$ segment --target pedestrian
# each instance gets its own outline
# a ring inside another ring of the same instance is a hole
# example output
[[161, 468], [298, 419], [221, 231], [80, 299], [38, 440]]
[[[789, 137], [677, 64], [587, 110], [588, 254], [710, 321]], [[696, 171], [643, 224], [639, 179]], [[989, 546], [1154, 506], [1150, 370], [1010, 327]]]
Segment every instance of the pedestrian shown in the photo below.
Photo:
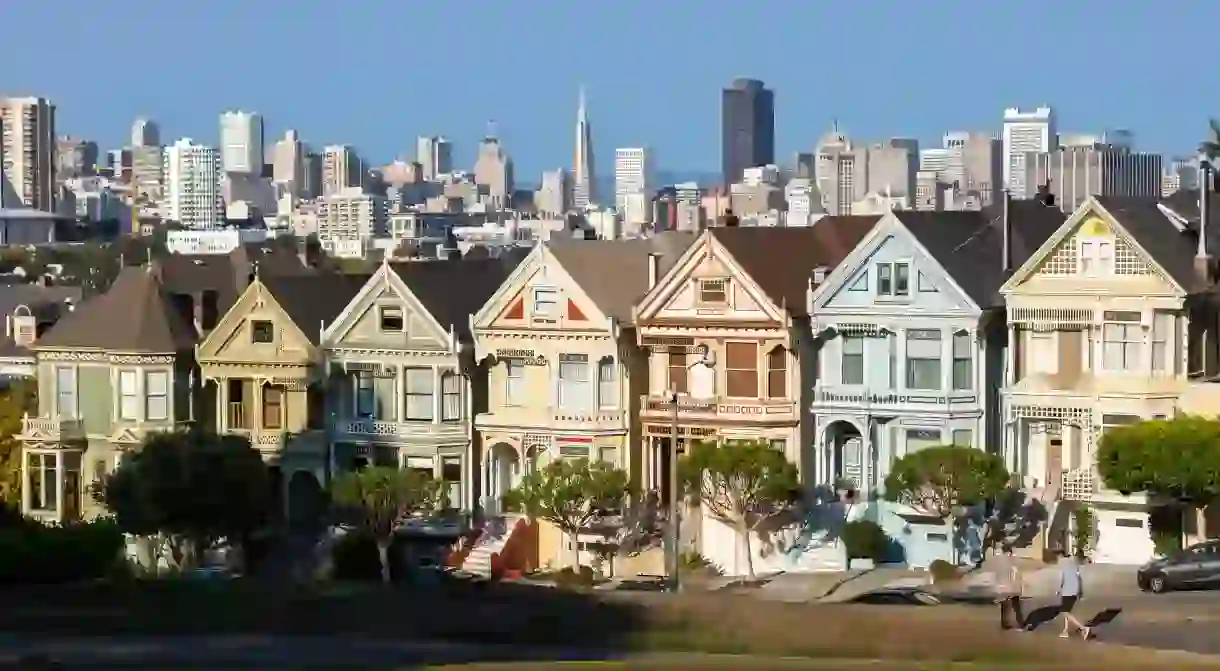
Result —
[[1023, 580], [1018, 566], [1013, 555], [1012, 545], [1005, 543], [1002, 549], [1002, 555], [995, 558], [996, 566], [994, 570], [997, 602], [1000, 606], [1000, 617], [1001, 629], [1006, 630], [1024, 631], [1025, 623], [1021, 600], [1023, 592]]
[[1065, 550], [1060, 550], [1060, 558], [1058, 563], [1059, 573], [1059, 586], [1057, 592], [1060, 599], [1060, 612], [1064, 618], [1064, 627], [1059, 638], [1069, 638], [1071, 634], [1071, 628], [1075, 627], [1081, 634], [1082, 639], [1087, 640], [1091, 637], [1091, 628], [1083, 624], [1072, 612], [1082, 595], [1082, 581], [1079, 562]]

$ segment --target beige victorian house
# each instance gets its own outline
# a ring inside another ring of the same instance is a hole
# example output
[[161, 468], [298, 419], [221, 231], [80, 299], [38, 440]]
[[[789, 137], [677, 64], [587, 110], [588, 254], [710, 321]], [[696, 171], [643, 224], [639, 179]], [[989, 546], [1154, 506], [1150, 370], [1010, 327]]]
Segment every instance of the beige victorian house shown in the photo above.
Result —
[[484, 403], [485, 371], [474, 363], [470, 318], [497, 289], [524, 255], [510, 253], [494, 259], [442, 260], [383, 263], [337, 317], [327, 325], [322, 335], [332, 401], [332, 467], [339, 472], [374, 463], [421, 470], [448, 484], [448, 506], [466, 512], [476, 508], [476, 467], [471, 417]]
[[1093, 561], [1139, 564], [1154, 553], [1148, 527], [1149, 500], [1142, 494], [1124, 495], [1106, 488], [1097, 475], [1095, 449], [1106, 429], [1149, 419], [1170, 417], [1180, 410], [1183, 397], [1194, 383], [1217, 375], [1216, 338], [1217, 308], [1213, 235], [1201, 244], [1198, 224], [1177, 216], [1155, 201], [1098, 197], [1087, 200], [1003, 285], [1009, 327], [1004, 394], [1004, 452], [1011, 470], [1022, 477], [1031, 496], [1042, 501], [1050, 513], [1045, 542], [1056, 547], [1070, 542], [1070, 508], [1090, 505], [1098, 522]]
[[246, 436], [270, 464], [274, 478], [286, 484], [288, 512], [306, 517], [315, 513], [320, 487], [328, 481], [330, 471], [328, 444], [325, 434], [327, 412], [321, 336], [326, 325], [340, 314], [368, 277], [331, 274], [261, 277], [256, 273], [215, 327], [198, 346], [196, 354], [205, 386], [205, 402], [215, 407], [215, 431]]
[[124, 453], [137, 447], [148, 433], [181, 427], [197, 417], [193, 387], [193, 350], [197, 335], [190, 321], [175, 309], [162, 282], [159, 267], [125, 268], [108, 291], [65, 313], [31, 348], [37, 367], [39, 416], [25, 418], [19, 438], [22, 443], [22, 512], [47, 522], [64, 522], [98, 514], [102, 510], [89, 493], [88, 487], [119, 467]]

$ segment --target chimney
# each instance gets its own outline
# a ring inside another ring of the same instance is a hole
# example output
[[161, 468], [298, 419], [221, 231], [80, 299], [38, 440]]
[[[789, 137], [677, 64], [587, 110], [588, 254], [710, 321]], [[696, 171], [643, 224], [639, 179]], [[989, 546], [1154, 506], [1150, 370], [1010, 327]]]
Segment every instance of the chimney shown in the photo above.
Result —
[[658, 280], [659, 270], [659, 259], [660, 255], [656, 253], [649, 253], [648, 258], [648, 289], [651, 290], [656, 284]]
[[1199, 204], [1200, 217], [1195, 265], [1196, 271], [1203, 280], [1209, 284], [1212, 280], [1211, 263], [1212, 259], [1208, 249], [1207, 240], [1210, 223], [1210, 191], [1209, 187], [1212, 179], [1213, 167], [1208, 160], [1200, 161], [1200, 170], [1201, 176], [1199, 194], [1200, 199]]
[[1008, 189], [1004, 188], [1002, 196], [1003, 197], [1002, 212], [1002, 260], [1004, 272], [1013, 272], [1012, 237], [1011, 206], [1011, 195]]

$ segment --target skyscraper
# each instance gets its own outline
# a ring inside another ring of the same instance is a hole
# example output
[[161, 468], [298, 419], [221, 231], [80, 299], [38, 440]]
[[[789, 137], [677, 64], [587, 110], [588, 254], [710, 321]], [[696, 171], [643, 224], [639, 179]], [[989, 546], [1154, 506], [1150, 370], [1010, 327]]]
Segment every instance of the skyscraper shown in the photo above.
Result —
[[722, 90], [722, 175], [724, 184], [729, 185], [738, 182], [746, 168], [766, 165], [775, 163], [774, 132], [774, 92], [766, 88], [762, 81], [751, 79], [736, 79], [729, 88]]
[[242, 173], [259, 176], [263, 173], [264, 155], [264, 127], [261, 115], [239, 111], [229, 111], [220, 116], [221, 149], [223, 170], [227, 173]]
[[1030, 185], [1026, 183], [1027, 173], [1025, 159], [1028, 153], [1043, 153], [1053, 151], [1057, 145], [1057, 133], [1055, 119], [1052, 109], [1048, 107], [1040, 107], [1032, 112], [1024, 112], [1017, 108], [1009, 108], [1004, 111], [1002, 141], [1003, 165], [1003, 183], [1014, 198], [1028, 198], [1033, 196], [1038, 185]]
[[164, 216], [188, 228], [203, 229], [215, 228], [223, 223], [223, 201], [220, 189], [220, 155], [214, 147], [196, 144], [190, 138], [184, 138], [164, 149], [164, 162], [166, 179], [165, 190]]
[[580, 90], [576, 129], [576, 143], [572, 178], [574, 207], [582, 209], [596, 202], [595, 168], [591, 129], [587, 116], [585, 91], [582, 85]]
[[137, 119], [133, 124], [131, 134], [131, 143], [133, 147], [147, 147], [160, 146], [160, 132], [158, 124], [155, 121], [142, 117]]
[[27, 207], [49, 212], [55, 211], [57, 192], [55, 182], [57, 150], [55, 125], [56, 107], [45, 98], [28, 97], [24, 98], [0, 98], [0, 171], [5, 182], [3, 189], [3, 206], [8, 207]]
[[628, 196], [635, 194], [645, 194], [652, 185], [652, 156], [648, 148], [640, 147], [616, 148], [614, 169], [615, 185], [615, 206], [621, 211], [624, 207]]
[[452, 171], [452, 143], [444, 137], [436, 136], [422, 136], [417, 139], [416, 161], [421, 165], [423, 181], [436, 181], [438, 176]]

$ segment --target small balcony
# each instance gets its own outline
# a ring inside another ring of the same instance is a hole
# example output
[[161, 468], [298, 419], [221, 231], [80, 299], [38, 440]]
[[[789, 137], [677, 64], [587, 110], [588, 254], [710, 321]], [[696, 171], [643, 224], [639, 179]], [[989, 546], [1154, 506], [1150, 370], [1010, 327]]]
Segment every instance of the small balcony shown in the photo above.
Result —
[[77, 440], [84, 440], [86, 436], [85, 430], [82, 420], [52, 417], [31, 417], [27, 415], [22, 418], [21, 434], [17, 437], [21, 440], [35, 442], [39, 441], [48, 442], [53, 442]]
[[849, 406], [855, 407], [894, 409], [915, 407], [978, 405], [979, 398], [976, 392], [965, 390], [947, 392], [943, 390], [898, 390], [874, 391], [856, 386], [819, 386], [814, 388], [813, 405], [818, 408]]
[[476, 418], [476, 427], [481, 429], [510, 427], [535, 429], [547, 431], [574, 431], [621, 432], [627, 428], [627, 413], [622, 410], [611, 409], [589, 410], [568, 409], [551, 406], [532, 407], [528, 406], [501, 406], [493, 413], [479, 414]]
[[[682, 421], [709, 421], [772, 424], [798, 421], [797, 402], [786, 399], [745, 399], [724, 397], [698, 398], [680, 394], [677, 403], [677, 414]], [[671, 419], [675, 410], [675, 404], [667, 394], [652, 394], [641, 397], [642, 415], [655, 422]]]
[[336, 421], [334, 431], [336, 439], [345, 440], [374, 441], [378, 439], [395, 440], [404, 440], [416, 437], [444, 437], [456, 440], [466, 440], [468, 435], [467, 423], [463, 421], [449, 421], [438, 423], [426, 421], [397, 421], [368, 418], [341, 418]]

